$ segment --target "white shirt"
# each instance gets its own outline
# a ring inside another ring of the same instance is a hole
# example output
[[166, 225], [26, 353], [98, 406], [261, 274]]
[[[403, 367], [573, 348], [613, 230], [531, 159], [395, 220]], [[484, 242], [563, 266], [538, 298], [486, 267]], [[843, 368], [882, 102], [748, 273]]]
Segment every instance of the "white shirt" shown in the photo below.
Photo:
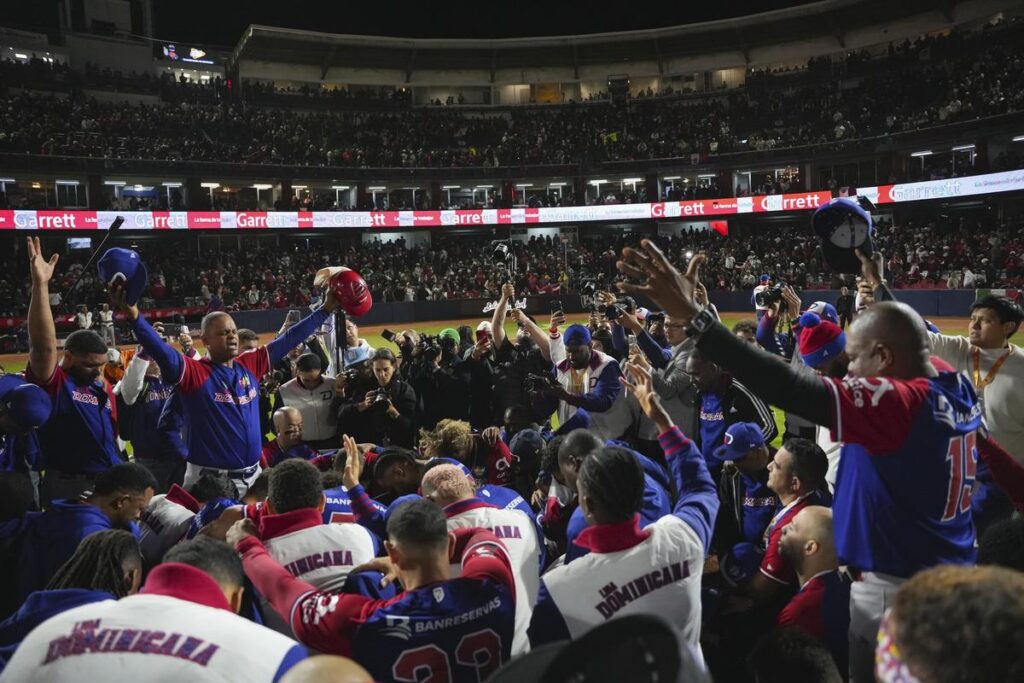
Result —
[[322, 376], [322, 382], [312, 389], [306, 389], [296, 377], [282, 385], [279, 390], [285, 406], [296, 408], [302, 414], [303, 424], [302, 430], [304, 439], [310, 441], [319, 441], [334, 438], [337, 433], [337, 426], [329, 424], [328, 420], [331, 416], [331, 405], [335, 395], [334, 386], [335, 378], [330, 376]]
[[[33, 630], [22, 643], [0, 677], [4, 683], [63, 683], [67, 681], [178, 681], [192, 683], [243, 681], [247, 683], [270, 683], [277, 680], [282, 664], [292, 657], [296, 662], [303, 657], [296, 642], [228, 611], [162, 595], [139, 594], [115, 601], [111, 600], [85, 605], [56, 615]], [[77, 645], [91, 637], [100, 644], [94, 651]]]
[[682, 642], [698, 648], [701, 629], [701, 602], [700, 593], [704, 559], [704, 549], [697, 534], [678, 517], [667, 515], [645, 529], [650, 535], [638, 544], [621, 551], [605, 553], [591, 553], [544, 574], [543, 581], [572, 638], [577, 639], [585, 633], [613, 618], [633, 614], [651, 614], [661, 616], [680, 636]]
[[113, 327], [113, 311], [108, 310], [104, 311], [100, 310], [99, 314], [101, 325], [105, 327]]
[[161, 562], [165, 554], [183, 538], [199, 509], [199, 503], [175, 484], [169, 493], [154, 496], [140, 517], [139, 524], [140, 533], [139, 544], [146, 566], [151, 567]]
[[76, 322], [76, 326], [80, 329], [87, 329], [91, 328], [92, 324], [92, 314], [88, 312], [84, 313], [77, 313], [75, 318]]
[[[1024, 350], [1011, 344], [1010, 354], [990, 384], [978, 391], [983, 407], [986, 424], [991, 434], [1019, 463], [1024, 464]], [[968, 339], [960, 336], [928, 333], [933, 353], [952, 365], [955, 369], [966, 374], [973, 381], [973, 359], [972, 346]], [[996, 361], [1006, 353], [1006, 348], [994, 349], [984, 349], [980, 351], [979, 368], [981, 377], [985, 378]]]
[[[515, 629], [511, 652], [513, 656], [529, 651], [529, 641], [527, 632], [538, 595], [541, 549], [536, 529], [528, 516], [517, 510], [500, 509], [469, 498], [447, 507], [445, 511], [448, 516], [447, 524], [449, 531], [460, 528], [487, 528], [500, 538], [510, 557], [515, 583], [516, 598]], [[458, 577], [461, 566], [454, 566], [453, 577]], [[453, 515], [454, 510], [462, 510]]]

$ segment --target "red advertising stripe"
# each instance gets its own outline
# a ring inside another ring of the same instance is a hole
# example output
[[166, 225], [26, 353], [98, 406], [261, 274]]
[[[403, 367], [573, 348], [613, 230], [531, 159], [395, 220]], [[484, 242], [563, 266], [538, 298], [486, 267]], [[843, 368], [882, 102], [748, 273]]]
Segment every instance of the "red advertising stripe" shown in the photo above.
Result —
[[0, 229], [15, 229], [14, 210], [0, 210]]
[[298, 228], [314, 228], [314, 220], [313, 213], [308, 211], [300, 211], [298, 214]]
[[395, 227], [399, 227], [399, 212], [393, 211], [379, 211], [370, 213], [371, 219], [371, 227], [376, 228]]
[[878, 187], [878, 199], [877, 204], [883, 204], [894, 203], [893, 190], [896, 186], [894, 185], [883, 185]]
[[191, 211], [187, 213], [188, 229], [219, 229], [221, 226], [221, 216], [219, 211]]

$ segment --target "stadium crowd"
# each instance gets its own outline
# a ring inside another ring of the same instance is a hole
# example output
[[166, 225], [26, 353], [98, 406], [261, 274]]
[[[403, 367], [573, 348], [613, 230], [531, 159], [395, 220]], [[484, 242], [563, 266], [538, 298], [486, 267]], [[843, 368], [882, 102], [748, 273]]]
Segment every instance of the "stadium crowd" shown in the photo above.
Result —
[[[716, 680], [909, 681], [1016, 680], [1023, 675], [1024, 589], [1020, 510], [1024, 508], [1024, 359], [1009, 341], [1024, 319], [1024, 310], [1004, 296], [985, 296], [971, 306], [967, 338], [932, 331], [889, 284], [910, 275], [903, 253], [931, 246], [925, 229], [906, 225], [908, 249], [881, 229], [872, 259], [862, 257], [857, 307], [816, 302], [805, 310], [788, 286], [779, 300], [758, 300], [750, 318], [726, 329], [698, 276], [705, 257], [679, 253], [695, 245], [682, 239], [606, 244], [586, 255], [602, 276], [591, 320], [568, 325], [562, 310], [539, 322], [513, 306], [519, 287], [496, 277], [498, 302], [489, 319], [434, 335], [407, 329], [387, 333], [387, 342], [365, 339], [346, 312], [359, 316], [365, 296], [361, 276], [291, 255], [282, 267], [314, 303], [306, 317], [289, 315], [275, 340], [264, 346], [223, 311], [210, 312], [199, 327], [202, 354], [191, 338], [149, 323], [138, 303], [159, 273], [189, 279], [179, 263], [149, 264], [148, 283], [133, 251], [111, 249], [99, 260], [100, 273], [124, 276], [107, 290], [107, 310], [124, 314], [139, 346], [131, 353], [111, 353], [108, 338], [83, 326], [58, 347], [49, 298], [66, 287], [58, 259], [33, 237], [19, 254], [30, 265], [29, 360], [25, 374], [0, 376], [2, 467], [0, 682], [102, 676], [116, 665], [122, 674], [271, 680], [321, 669], [359, 681], [570, 679]], [[980, 238], [958, 225], [949, 260], [1014, 245]], [[249, 251], [234, 264], [243, 283], [267, 284], [262, 252]], [[420, 270], [462, 258], [466, 242], [442, 240]], [[402, 244], [372, 244], [367, 252], [408, 267]], [[525, 260], [551, 246], [541, 240], [515, 252]], [[634, 295], [654, 306], [643, 316]], [[373, 259], [360, 263], [372, 281]]]
[[[222, 93], [225, 84], [175, 83], [172, 76], [138, 76], [142, 87], [175, 92], [172, 101], [156, 105], [96, 101], [77, 90], [58, 96], [24, 90], [7, 92], [0, 102], [0, 152], [134, 159], [186, 160], [352, 167], [483, 167], [583, 163], [684, 157], [846, 142], [1020, 111], [1023, 100], [1019, 25], [996, 32], [954, 36], [915, 46], [902, 46], [880, 60], [885, 67], [848, 78], [792, 83], [768, 77], [756, 78], [746, 88], [696, 98], [643, 97], [624, 104], [555, 106], [472, 112], [449, 108], [412, 107], [399, 111], [358, 110], [324, 111], [257, 106], [231, 98], [188, 97], [188, 91]], [[1011, 154], [976, 165], [929, 169], [926, 177], [1003, 170], [1020, 165], [1019, 155]], [[89, 68], [83, 78], [113, 87], [125, 79]], [[63, 68], [45, 63], [23, 66], [7, 63], [4, 70]], [[376, 101], [339, 94], [329, 100]]]
[[[376, 301], [419, 301], [497, 298], [509, 267], [493, 260], [490, 238], [433, 236], [428, 246], [409, 247], [404, 240], [363, 242], [333, 239], [308, 249], [303, 245], [273, 248], [258, 240], [244, 241], [242, 249], [206, 249], [197, 254], [142, 244], [139, 251], [151, 268], [147, 298], [154, 307], [187, 306], [226, 310], [306, 307], [314, 297], [309, 285], [313, 273], [331, 263], [347, 263], [363, 275]], [[925, 219], [895, 227], [879, 220], [876, 238], [890, 258], [887, 265], [895, 288], [1024, 288], [1024, 243], [1018, 218], [997, 223], [992, 219], [959, 218], [941, 225]], [[707, 255], [705, 279], [710, 290], [753, 290], [763, 272], [800, 289], [836, 289], [854, 283], [832, 274], [824, 265], [820, 245], [808, 230], [790, 226], [757, 229], [755, 233], [724, 236], [711, 232], [689, 231], [674, 237], [658, 237], [655, 242], [675, 259], [684, 260], [687, 252]], [[607, 286], [616, 279], [615, 255], [639, 238], [628, 236], [585, 236], [581, 241], [564, 244], [548, 236], [512, 243], [514, 270], [512, 280], [517, 296], [578, 292], [587, 282]], [[11, 278], [0, 283], [0, 316], [24, 317], [28, 307], [28, 280]], [[92, 273], [86, 273], [72, 303], [95, 310], [107, 299], [101, 281]], [[62, 259], [56, 278], [66, 287], [80, 270], [84, 255]], [[24, 272], [14, 244], [0, 262], [7, 273]]]

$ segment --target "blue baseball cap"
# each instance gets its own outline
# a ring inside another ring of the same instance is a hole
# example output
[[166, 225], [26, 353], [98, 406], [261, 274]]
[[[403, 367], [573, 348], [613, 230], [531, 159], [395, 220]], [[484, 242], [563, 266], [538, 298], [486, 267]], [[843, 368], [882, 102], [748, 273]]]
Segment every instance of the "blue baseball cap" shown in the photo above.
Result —
[[745, 583], [755, 576], [759, 570], [762, 558], [760, 550], [753, 544], [749, 542], [743, 542], [735, 545], [720, 557], [720, 571], [726, 583], [734, 587]]
[[836, 198], [815, 211], [812, 217], [812, 226], [815, 232], [822, 240], [823, 254], [827, 263], [833, 271], [845, 273], [859, 273], [861, 268], [860, 260], [853, 251], [859, 248], [865, 256], [870, 256], [872, 252], [873, 221], [869, 213], [856, 200], [845, 198]]
[[839, 324], [838, 314], [835, 308], [832, 304], [822, 301], [815, 301], [807, 308], [805, 312], [811, 312], [815, 313], [821, 318], [836, 324]]
[[563, 335], [563, 341], [565, 346], [574, 345], [588, 345], [592, 339], [590, 330], [586, 326], [577, 323], [569, 326], [565, 331]]
[[399, 508], [405, 504], [423, 498], [418, 494], [408, 494], [396, 498], [388, 507], [385, 516], [385, 521], [389, 520], [391, 515]]
[[730, 461], [736, 462], [742, 460], [751, 449], [764, 446], [765, 442], [761, 427], [755, 423], [749, 422], [739, 422], [728, 427], [724, 437], [724, 445], [714, 448], [713, 457], [721, 462]]
[[771, 279], [769, 275], [767, 274], [762, 274], [759, 279], [761, 282], [765, 282], [770, 280]]
[[33, 384], [24, 383], [5, 393], [0, 401], [0, 413], [9, 415], [20, 428], [27, 430], [35, 429], [43, 425], [49, 419], [52, 409], [52, 401], [43, 389]]
[[126, 300], [129, 305], [136, 305], [148, 281], [147, 271], [139, 255], [133, 250], [117, 247], [109, 249], [99, 260], [97, 266], [100, 277], [109, 287], [119, 281], [123, 282], [126, 289]]

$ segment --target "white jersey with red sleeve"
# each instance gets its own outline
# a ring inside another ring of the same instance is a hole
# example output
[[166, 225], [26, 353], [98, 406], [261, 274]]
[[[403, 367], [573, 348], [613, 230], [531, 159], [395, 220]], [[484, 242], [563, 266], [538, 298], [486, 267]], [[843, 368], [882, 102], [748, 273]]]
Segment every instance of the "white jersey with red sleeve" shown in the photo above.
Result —
[[154, 495], [139, 521], [140, 534], [139, 543], [146, 566], [153, 566], [159, 563], [168, 550], [179, 542], [184, 537], [201, 506], [197, 500], [177, 484], [173, 484], [167, 494]]

